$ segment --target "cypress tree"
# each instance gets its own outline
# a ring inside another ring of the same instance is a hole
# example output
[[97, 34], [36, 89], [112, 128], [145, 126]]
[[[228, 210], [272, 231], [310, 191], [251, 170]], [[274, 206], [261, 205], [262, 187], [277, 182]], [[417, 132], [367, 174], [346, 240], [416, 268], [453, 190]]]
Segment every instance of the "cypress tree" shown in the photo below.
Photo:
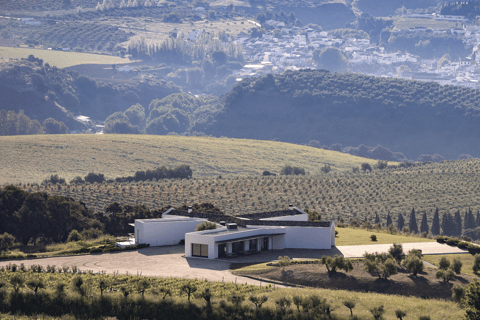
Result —
[[451, 214], [447, 212], [443, 215], [442, 220], [442, 230], [444, 235], [451, 236], [455, 235], [455, 234], [457, 230], [455, 219], [450, 215]]
[[392, 219], [389, 212], [388, 213], [387, 217], [387, 221], [386, 224], [387, 222], [387, 227], [393, 223]]
[[375, 219], [375, 224], [376, 224], [380, 223], [380, 219], [378, 215], [379, 214], [376, 214]]
[[461, 235], [462, 231], [462, 222], [461, 215], [459, 210], [457, 210], [457, 212], [455, 214], [455, 235]]
[[410, 215], [409, 224], [409, 226], [410, 232], [414, 233], [418, 233], [418, 227], [416, 219], [415, 214], [414, 208], [413, 207]]
[[476, 222], [472, 212], [470, 207], [466, 213], [466, 217], [464, 221], [464, 229], [472, 229], [476, 227]]
[[477, 211], [476, 218], [475, 223], [476, 221], [476, 227], [480, 226], [480, 212], [478, 209]]
[[421, 223], [421, 227], [420, 228], [422, 233], [425, 232], [428, 234], [429, 230], [428, 222], [427, 220], [427, 216], [426, 212], [424, 212]]
[[439, 235], [440, 233], [440, 228], [439, 213], [438, 208], [436, 208], [432, 224], [431, 233], [435, 235]]
[[402, 214], [400, 212], [398, 218], [397, 222], [398, 226], [397, 230], [401, 232], [403, 230], [404, 224], [404, 219]]

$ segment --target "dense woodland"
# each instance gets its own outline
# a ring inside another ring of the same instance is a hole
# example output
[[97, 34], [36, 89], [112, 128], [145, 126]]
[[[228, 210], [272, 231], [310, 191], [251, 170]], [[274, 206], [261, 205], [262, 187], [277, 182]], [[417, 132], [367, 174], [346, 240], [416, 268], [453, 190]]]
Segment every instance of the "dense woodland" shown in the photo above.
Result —
[[135, 85], [115, 85], [97, 82], [92, 79], [72, 71], [68, 71], [51, 66], [40, 59], [30, 56], [28, 60], [4, 64], [0, 70], [0, 93], [3, 99], [3, 105], [8, 106], [8, 110], [18, 113], [23, 109], [25, 115], [32, 119], [42, 122], [50, 117], [62, 122], [71, 130], [79, 130], [86, 129], [85, 125], [77, 121], [73, 118], [78, 115], [87, 115], [93, 119], [104, 119], [115, 111], [123, 111], [132, 105], [139, 103], [147, 105], [155, 98], [162, 98], [179, 90], [174, 84], [163, 81], [140, 81]]
[[442, 6], [441, 13], [443, 15], [461, 15], [466, 17], [470, 19], [474, 19], [474, 17], [480, 14], [480, 1], [476, 0], [472, 0], [468, 1], [460, 1], [446, 3]]
[[[25, 116], [42, 124], [48, 117], [64, 123], [69, 130], [87, 129], [85, 125], [74, 120], [74, 116], [81, 114], [102, 120], [109, 116], [110, 125], [106, 126], [106, 132], [119, 133], [129, 133], [209, 135], [268, 140], [274, 139], [303, 144], [316, 140], [315, 146], [338, 144], [345, 146], [382, 146], [396, 152], [401, 152], [405, 157], [378, 158], [387, 160], [416, 159], [423, 154], [438, 154], [447, 159], [457, 159], [460, 154], [480, 155], [477, 139], [478, 133], [479, 95], [478, 90], [453, 86], [442, 86], [437, 83], [383, 78], [354, 74], [333, 74], [323, 70], [306, 70], [246, 79], [239, 83], [221, 100], [214, 97], [195, 97], [185, 94], [169, 95], [179, 90], [172, 82], [141, 81], [137, 86], [103, 84], [81, 75], [52, 67], [31, 55], [30, 59], [5, 66], [0, 72], [1, 92], [9, 108], [17, 114], [22, 110]], [[183, 75], [187, 82], [200, 82], [208, 66], [187, 72]], [[31, 130], [41, 133], [41, 129], [35, 122], [37, 130]], [[148, 111], [141, 106], [149, 106]]]
[[386, 44], [386, 48], [390, 51], [402, 50], [421, 57], [431, 59], [448, 54], [455, 60], [466, 57], [471, 54], [471, 49], [465, 49], [463, 42], [463, 35], [447, 33], [437, 34], [430, 30], [422, 31], [394, 34], [390, 34], [390, 32], [386, 32], [382, 33], [382, 41]]
[[53, 242], [57, 243], [66, 241], [72, 230], [82, 231], [95, 229], [102, 233], [114, 235], [125, 235], [128, 231], [128, 224], [136, 219], [151, 218], [158, 218], [167, 208], [156, 210], [151, 210], [142, 205], [122, 206], [117, 203], [113, 203], [106, 208], [105, 213], [96, 213], [90, 209], [82, 201], [78, 202], [70, 198], [56, 195], [50, 196], [46, 193], [38, 192], [30, 193], [13, 186], [7, 186], [0, 189], [0, 234], [6, 232], [14, 236], [17, 240], [25, 245], [30, 242], [34, 244], [38, 241], [44, 244]]
[[333, 74], [324, 70], [301, 70], [294, 72], [289, 71], [282, 74], [245, 79], [236, 85], [225, 97], [225, 110], [216, 119], [216, 123], [205, 133], [217, 136], [223, 135], [231, 137], [269, 140], [276, 139], [289, 142], [302, 143], [312, 140], [317, 140], [323, 145], [337, 143], [353, 146], [363, 144], [372, 146], [380, 144], [390, 149], [404, 153], [407, 157], [415, 159], [421, 154], [427, 153], [432, 154], [437, 153], [447, 158], [457, 158], [459, 154], [468, 153], [474, 156], [480, 155], [477, 139], [479, 106], [479, 91], [462, 87], [444, 86], [434, 82], [425, 82], [387, 78], [381, 78], [356, 74]]

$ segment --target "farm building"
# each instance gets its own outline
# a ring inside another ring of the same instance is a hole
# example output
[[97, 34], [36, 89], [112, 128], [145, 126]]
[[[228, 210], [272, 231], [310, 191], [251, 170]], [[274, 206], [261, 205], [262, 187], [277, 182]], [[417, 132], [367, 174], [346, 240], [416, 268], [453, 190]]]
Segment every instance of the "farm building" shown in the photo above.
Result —
[[[135, 230], [135, 244], [147, 244], [154, 246], [185, 244], [185, 257], [203, 257], [211, 259], [258, 253], [264, 250], [299, 249], [329, 249], [335, 245], [335, 225], [333, 221], [327, 222], [308, 222], [308, 214], [300, 209], [290, 206], [288, 210], [258, 213], [235, 216], [229, 216], [195, 212], [190, 208], [186, 211], [179, 211], [172, 208], [164, 212], [161, 219], [137, 219], [134, 224]], [[196, 227], [203, 221], [209, 221], [217, 223], [217, 229], [195, 231]]]

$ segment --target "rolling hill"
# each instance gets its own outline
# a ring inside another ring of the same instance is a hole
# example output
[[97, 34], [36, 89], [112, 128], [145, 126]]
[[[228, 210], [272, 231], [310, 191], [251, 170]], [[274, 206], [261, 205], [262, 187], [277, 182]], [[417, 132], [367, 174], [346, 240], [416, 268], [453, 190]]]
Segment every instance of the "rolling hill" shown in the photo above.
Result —
[[304, 168], [308, 172], [314, 174], [320, 172], [321, 167], [328, 163], [335, 172], [349, 171], [365, 162], [373, 165], [378, 161], [352, 156], [348, 154], [305, 146], [279, 142], [221, 138], [141, 135], [109, 135], [61, 135], [7, 136], [0, 137], [0, 183], [27, 183], [40, 182], [51, 174], [57, 174], [69, 180], [76, 176], [84, 176], [91, 172], [102, 173], [109, 178], [132, 175], [138, 170], [153, 169], [160, 165], [173, 166], [185, 163], [192, 168], [194, 177], [213, 176], [261, 175], [265, 169], [277, 174], [283, 166], [287, 164]]

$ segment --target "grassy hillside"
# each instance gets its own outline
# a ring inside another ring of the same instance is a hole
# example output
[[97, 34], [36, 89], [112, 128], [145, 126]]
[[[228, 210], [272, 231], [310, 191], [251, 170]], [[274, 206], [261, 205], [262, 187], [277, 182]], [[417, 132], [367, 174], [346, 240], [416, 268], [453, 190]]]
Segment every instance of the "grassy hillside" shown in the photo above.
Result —
[[90, 172], [99, 172], [110, 178], [131, 175], [138, 170], [153, 169], [160, 165], [174, 166], [178, 164], [189, 164], [194, 171], [194, 177], [206, 176], [261, 175], [264, 170], [279, 173], [281, 167], [287, 164], [300, 167], [313, 174], [319, 173], [324, 164], [329, 164], [333, 170], [339, 172], [348, 171], [364, 162], [374, 165], [376, 161], [337, 152], [304, 146], [278, 142], [221, 138], [141, 135], [136, 136], [120, 135], [67, 135], [63, 136], [0, 136], [0, 154], [1, 174], [0, 183], [39, 182], [51, 174], [58, 174], [68, 180], [78, 175], [83, 176]]
[[[182, 163], [190, 165], [194, 171], [194, 180], [170, 180], [157, 182], [56, 186], [24, 186], [28, 190], [62, 194], [80, 199], [97, 210], [102, 210], [114, 200], [124, 204], [144, 204], [152, 209], [166, 206], [210, 202], [228, 214], [236, 214], [282, 209], [290, 203], [304, 209], [317, 210], [325, 219], [343, 217], [347, 222], [352, 219], [373, 221], [377, 213], [383, 224], [389, 211], [395, 224], [400, 212], [408, 225], [410, 211], [414, 206], [417, 216], [417, 223], [420, 227], [421, 216], [426, 212], [430, 227], [435, 207], [439, 208], [441, 214], [461, 210], [462, 218], [466, 209], [471, 208], [474, 214], [480, 209], [479, 188], [480, 160], [475, 159], [418, 165], [408, 168], [375, 170], [371, 173], [353, 173], [351, 168], [363, 162], [376, 162], [336, 152], [278, 142], [174, 136], [70, 135], [66, 136], [29, 136], [1, 137], [1, 183], [26, 183], [39, 182], [54, 173], [69, 179], [77, 175], [83, 176], [92, 171], [104, 173], [109, 178], [131, 175], [137, 170], [151, 169], [160, 165], [176, 165]], [[303, 176], [288, 176], [262, 177], [263, 169], [278, 173], [284, 163], [304, 167], [310, 174]], [[333, 172], [327, 174], [321, 173], [320, 169], [327, 162], [333, 167]]]
[[131, 62], [130, 59], [113, 56], [92, 54], [75, 52], [65, 52], [61, 51], [45, 50], [26, 48], [0, 47], [0, 57], [5, 60], [26, 58], [30, 55], [33, 55], [37, 58], [44, 60], [44, 62], [56, 67], [61, 68], [69, 67], [82, 64], [123, 64]]

